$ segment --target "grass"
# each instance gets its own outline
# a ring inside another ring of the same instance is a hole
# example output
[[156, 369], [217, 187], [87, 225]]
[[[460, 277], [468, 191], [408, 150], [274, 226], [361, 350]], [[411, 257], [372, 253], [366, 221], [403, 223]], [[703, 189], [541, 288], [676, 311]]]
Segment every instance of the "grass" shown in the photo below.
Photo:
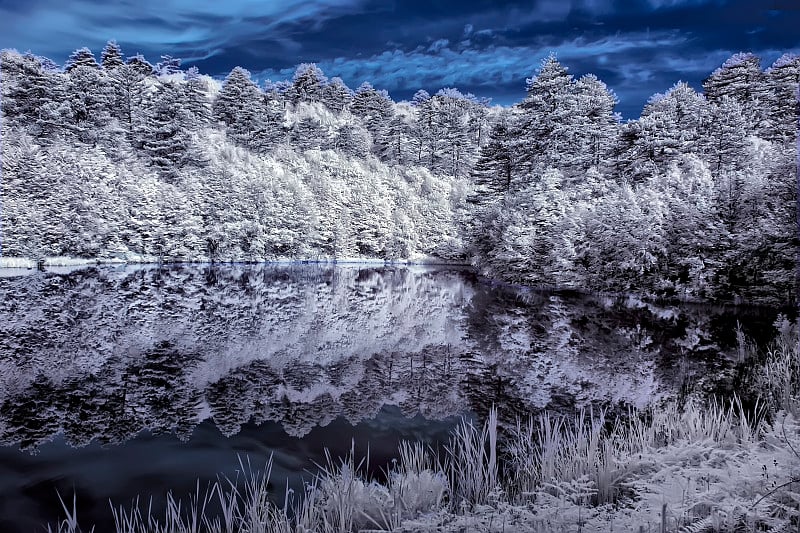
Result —
[[[112, 508], [117, 532], [201, 532], [305, 532], [430, 531], [453, 532], [480, 531], [648, 531], [653, 532], [800, 531], [800, 351], [796, 324], [782, 323], [778, 337], [763, 354], [747, 343], [743, 357], [758, 361], [752, 381], [758, 400], [755, 409], [746, 409], [739, 400], [663, 404], [610, 420], [605, 411], [581, 410], [568, 417], [545, 412], [518, 422], [511, 431], [500, 432], [495, 408], [481, 427], [464, 420], [453, 432], [443, 454], [419, 443], [401, 442], [397, 460], [386, 467], [383, 483], [367, 476], [369, 459], [357, 460], [354, 448], [345, 458], [328, 457], [302, 495], [288, 493], [282, 507], [268, 500], [271, 459], [260, 470], [240, 457], [240, 474], [236, 479], [222, 478], [203, 491], [199, 487], [185, 503], [168, 494], [165, 516], [156, 517], [138, 505]], [[61, 501], [66, 517], [54, 529], [61, 533], [80, 532], [74, 498], [71, 507]]]

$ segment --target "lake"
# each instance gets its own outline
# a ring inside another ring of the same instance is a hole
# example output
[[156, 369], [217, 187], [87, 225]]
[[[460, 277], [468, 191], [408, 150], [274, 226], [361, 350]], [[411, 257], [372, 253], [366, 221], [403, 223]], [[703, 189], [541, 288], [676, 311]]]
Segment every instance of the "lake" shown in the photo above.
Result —
[[237, 453], [260, 466], [274, 452], [273, 482], [281, 500], [286, 478], [296, 488], [324, 461], [324, 449], [343, 456], [354, 441], [357, 455], [368, 454], [376, 472], [391, 459], [401, 438], [442, 444], [463, 415], [479, 419], [495, 404], [504, 422], [545, 409], [560, 411], [588, 405], [619, 409], [645, 405], [655, 399], [690, 394], [728, 393], [737, 386], [736, 328], [760, 342], [768, 341], [779, 310], [751, 307], [658, 304], [630, 298], [528, 290], [487, 282], [466, 267], [277, 264], [251, 265], [104, 266], [44, 272], [10, 270], [0, 271], [0, 531], [33, 531], [56, 519], [60, 508], [57, 492], [70, 502], [75, 491], [81, 524], [96, 524], [101, 531], [110, 524], [109, 497], [116, 505], [129, 503], [136, 495], [160, 500], [169, 488], [180, 496], [222, 473], [234, 476], [238, 466]]

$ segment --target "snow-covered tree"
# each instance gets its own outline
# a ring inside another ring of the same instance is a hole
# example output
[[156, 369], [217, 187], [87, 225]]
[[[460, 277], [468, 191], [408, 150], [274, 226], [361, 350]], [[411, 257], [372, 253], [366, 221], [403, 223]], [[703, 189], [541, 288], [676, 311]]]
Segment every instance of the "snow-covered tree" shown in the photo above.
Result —
[[144, 56], [140, 54], [135, 55], [130, 57], [125, 61], [125, 64], [130, 66], [141, 74], [146, 77], [154, 74], [155, 70], [153, 66]]
[[183, 92], [178, 84], [173, 82], [163, 82], [158, 85], [156, 93], [152, 96], [147, 115], [146, 125], [142, 135], [142, 150], [147, 154], [150, 164], [158, 169], [161, 175], [171, 179], [176, 179], [179, 171], [187, 162], [189, 149], [189, 140], [186, 126], [189, 118], [187, 112], [184, 108]]
[[770, 140], [778, 140], [792, 142], [797, 137], [798, 127], [798, 86], [800, 82], [800, 55], [788, 53], [778, 58], [766, 72], [765, 87], [766, 85], [767, 121], [764, 128], [764, 137]]
[[470, 199], [473, 204], [482, 205], [498, 201], [503, 195], [511, 190], [512, 172], [512, 140], [508, 125], [509, 118], [508, 114], [503, 114], [493, 126], [486, 144], [481, 148], [479, 157], [472, 171], [472, 179], [474, 187], [474, 192]]
[[737, 53], [728, 59], [703, 82], [703, 87], [706, 98], [713, 103], [717, 103], [725, 96], [736, 100], [741, 104], [748, 121], [749, 128], [753, 131], [761, 128], [765, 119], [765, 112], [766, 98], [763, 74], [760, 67], [760, 58], [752, 53]]
[[323, 87], [322, 92], [321, 100], [329, 110], [339, 113], [349, 108], [353, 95], [353, 91], [345, 85], [342, 79], [338, 77], [333, 77], [328, 84]]
[[121, 48], [115, 40], [109, 40], [105, 46], [101, 54], [101, 64], [103, 69], [107, 70], [111, 70], [124, 65], [122, 52]]
[[181, 72], [181, 68], [182, 59], [173, 57], [170, 55], [161, 55], [161, 61], [155, 66], [155, 71], [158, 75], [169, 76]]
[[88, 47], [82, 47], [72, 52], [64, 66], [64, 70], [69, 73], [74, 69], [78, 67], [83, 67], [97, 69], [101, 66], [97, 62], [93, 53]]
[[263, 149], [271, 145], [275, 140], [276, 135], [275, 124], [271, 122], [263, 95], [256, 84], [251, 80], [249, 71], [236, 66], [231, 72], [223, 83], [222, 88], [212, 105], [213, 117], [223, 122], [227, 127], [228, 134], [237, 142], [255, 149]]
[[296, 105], [301, 102], [317, 102], [322, 101], [324, 93], [324, 89], [328, 82], [327, 78], [319, 67], [313, 63], [303, 63], [297, 67], [294, 75], [290, 92], [290, 100]]
[[363, 82], [355, 92], [350, 109], [353, 114], [363, 120], [366, 127], [374, 137], [394, 113], [392, 102], [387, 92], [382, 90], [378, 91], [369, 82]]

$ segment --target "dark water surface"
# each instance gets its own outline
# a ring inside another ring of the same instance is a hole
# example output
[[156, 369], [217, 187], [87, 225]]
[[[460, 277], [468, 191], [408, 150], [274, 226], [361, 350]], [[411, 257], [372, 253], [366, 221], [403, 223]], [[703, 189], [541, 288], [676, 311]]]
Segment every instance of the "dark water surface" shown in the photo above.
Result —
[[109, 527], [109, 497], [119, 506], [138, 495], [160, 501], [168, 488], [180, 496], [222, 473], [235, 476], [238, 452], [260, 466], [274, 452], [273, 481], [281, 494], [287, 478], [297, 488], [305, 471], [324, 461], [324, 448], [342, 456], [355, 440], [357, 454], [370, 450], [371, 462], [378, 469], [394, 456], [400, 438], [442, 443], [462, 415], [481, 416], [495, 403], [506, 420], [542, 409], [570, 409], [576, 405], [643, 406], [654, 398], [685, 393], [690, 387], [712, 393], [734, 387], [736, 326], [762, 342], [771, 337], [777, 309], [690, 305], [658, 305], [631, 298], [596, 297], [527, 291], [486, 283], [467, 269], [451, 267], [394, 267], [302, 265], [181, 266], [159, 267], [105, 267], [41, 273], [0, 271], [0, 531], [42, 531], [41, 524], [56, 521], [59, 509], [57, 490], [70, 502], [75, 491], [81, 524]]

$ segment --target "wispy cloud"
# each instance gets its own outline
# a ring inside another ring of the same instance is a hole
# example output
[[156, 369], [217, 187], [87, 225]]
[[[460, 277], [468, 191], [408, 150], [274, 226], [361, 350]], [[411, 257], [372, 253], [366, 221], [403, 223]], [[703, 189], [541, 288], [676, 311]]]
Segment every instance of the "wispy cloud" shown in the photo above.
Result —
[[[608, 58], [635, 50], [640, 53], [645, 50], [662, 50], [677, 46], [686, 41], [685, 37], [675, 33], [650, 34], [642, 32], [593, 40], [579, 38], [552, 44], [538, 44], [526, 47], [521, 46], [515, 47], [490, 45], [482, 49], [453, 47], [442, 41], [435, 41], [433, 45], [408, 51], [397, 49], [385, 51], [367, 58], [339, 58], [320, 62], [319, 66], [328, 74], [340, 76], [354, 85], [368, 79], [377, 86], [411, 90], [444, 86], [489, 87], [499, 84], [517, 84], [522, 92], [526, 78], [534, 74], [542, 59], [554, 51], [564, 64], [584, 64], [588, 58], [606, 58], [606, 63], [615, 63], [619, 60]], [[278, 70], [270, 69], [258, 73], [259, 78], [284, 78], [292, 75], [292, 68]]]
[[306, 29], [320, 26], [330, 19], [359, 9], [364, 0], [285, 0], [278, 2], [266, 2], [258, 0], [228, 0], [221, 2], [182, 0], [145, 0], [114, 2], [79, 0], [67, 3], [35, 1], [26, 6], [0, 2], [0, 47], [30, 48], [38, 53], [57, 59], [69, 53], [65, 48], [68, 42], [73, 48], [86, 45], [98, 49], [111, 37], [122, 43], [132, 43], [144, 49], [165, 51], [186, 57], [208, 57], [229, 46], [237, 46], [254, 39], [270, 39], [281, 45], [292, 46], [291, 27], [302, 23]]

